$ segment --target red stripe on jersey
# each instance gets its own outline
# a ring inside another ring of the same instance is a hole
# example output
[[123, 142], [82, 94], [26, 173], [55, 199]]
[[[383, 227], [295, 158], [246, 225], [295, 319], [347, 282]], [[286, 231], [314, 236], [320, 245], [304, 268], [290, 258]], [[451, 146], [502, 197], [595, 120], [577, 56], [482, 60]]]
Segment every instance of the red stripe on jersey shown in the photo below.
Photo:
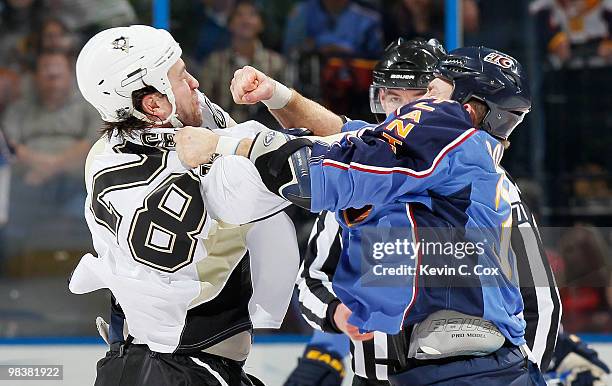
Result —
[[423, 178], [431, 175], [440, 162], [450, 151], [459, 146], [478, 131], [475, 129], [470, 129], [463, 134], [450, 144], [437, 155], [431, 167], [425, 171], [419, 172], [406, 168], [395, 167], [389, 168], [366, 165], [356, 163], [346, 164], [338, 161], [326, 159], [322, 162], [323, 166], [329, 166], [338, 168], [344, 170], [354, 169], [360, 171], [376, 174], [387, 174], [398, 173], [417, 178]]

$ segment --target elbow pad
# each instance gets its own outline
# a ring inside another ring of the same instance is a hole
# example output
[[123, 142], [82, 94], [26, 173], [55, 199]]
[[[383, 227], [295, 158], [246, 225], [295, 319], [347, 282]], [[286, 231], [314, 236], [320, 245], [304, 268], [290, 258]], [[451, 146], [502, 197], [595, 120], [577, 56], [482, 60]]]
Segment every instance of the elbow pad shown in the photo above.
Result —
[[266, 187], [272, 192], [300, 207], [310, 210], [311, 196], [309, 161], [313, 142], [306, 137], [298, 137], [277, 131], [267, 130], [259, 133], [255, 138], [249, 152], [249, 158], [255, 165]]

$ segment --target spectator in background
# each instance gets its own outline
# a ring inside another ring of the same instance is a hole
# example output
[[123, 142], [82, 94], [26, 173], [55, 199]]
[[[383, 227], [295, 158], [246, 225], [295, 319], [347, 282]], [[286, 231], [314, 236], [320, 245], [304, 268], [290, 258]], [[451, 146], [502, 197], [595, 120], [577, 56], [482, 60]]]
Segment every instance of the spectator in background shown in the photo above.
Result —
[[67, 26], [61, 18], [57, 17], [48, 17], [43, 20], [35, 33], [33, 45], [33, 48], [37, 55], [42, 52], [53, 51], [74, 52], [76, 48], [77, 42], [76, 36], [72, 32]]
[[194, 56], [197, 62], [203, 62], [209, 54], [214, 51], [227, 48], [230, 44], [230, 33], [227, 27], [228, 18], [233, 8], [235, 0], [201, 0], [204, 6], [203, 10], [202, 21], [197, 24], [200, 25]]
[[[389, 10], [384, 13], [384, 19], [385, 39], [387, 43], [391, 42], [400, 37], [407, 39], [413, 39], [418, 37], [435, 38], [444, 42], [444, 0], [400, 0]], [[479, 24], [479, 12], [478, 5], [475, 0], [462, 0], [462, 6], [463, 24], [464, 32], [471, 33], [477, 31]]]
[[75, 94], [72, 62], [67, 54], [60, 52], [44, 52], [38, 58], [34, 76], [36, 92], [31, 98], [24, 98], [9, 107], [2, 122], [9, 141], [15, 148], [18, 162], [22, 170], [25, 181], [30, 185], [42, 185], [54, 177], [64, 174], [75, 174], [82, 175], [82, 163], [96, 134], [97, 112]]
[[[41, 52], [56, 51], [71, 53], [75, 51], [77, 40], [76, 36], [59, 17], [50, 16], [42, 19], [38, 25], [34, 25], [33, 29], [28, 38], [28, 45], [24, 49], [22, 56], [22, 62], [27, 65], [27, 69], [31, 69], [35, 67], [37, 58]], [[22, 94], [27, 95], [33, 92], [34, 86], [31, 71], [26, 71], [22, 77], [21, 88], [22, 86]]]
[[530, 11], [536, 18], [541, 44], [549, 55], [553, 66], [558, 68], [564, 65], [574, 68], [608, 65], [612, 64], [612, 1], [608, 0], [536, 0], [530, 6]]
[[[4, 135], [2, 126], [0, 124], [0, 274], [2, 273], [4, 257], [5, 242], [4, 241], [4, 228], [8, 220], [9, 199], [10, 179], [10, 164], [9, 162], [12, 157], [10, 153], [9, 147]], [[1, 120], [8, 105], [18, 98], [20, 87], [19, 88], [20, 80], [16, 72], [7, 69], [0, 68], [0, 120]]]
[[0, 0], [0, 67], [8, 67], [18, 71], [25, 70], [30, 65], [27, 61], [27, 53], [30, 42], [29, 38], [36, 27], [45, 11], [42, 0]]
[[61, 15], [64, 21], [70, 30], [83, 32], [87, 35], [91, 35], [98, 31], [109, 27], [133, 24], [136, 22], [136, 15], [132, 6], [128, 0], [44, 0], [46, 5], [54, 15]]
[[285, 34], [284, 49], [285, 54], [314, 52], [326, 55], [338, 55], [365, 58], [377, 58], [383, 50], [383, 38], [380, 15], [350, 0], [307, 0], [296, 5], [289, 17]]
[[606, 297], [606, 288], [609, 282], [612, 264], [610, 260], [609, 249], [598, 229], [592, 226], [576, 225], [562, 235], [559, 245], [559, 253], [563, 259], [565, 270], [563, 277], [564, 281], [559, 283], [560, 291], [563, 307], [563, 324], [567, 331], [572, 332], [582, 331], [599, 332], [612, 332], [612, 317], [611, 310]]
[[263, 43], [268, 47], [280, 52], [283, 50], [283, 43], [284, 31], [290, 12], [298, 1], [299, 0], [261, 0], [259, 3], [263, 14], [263, 18], [266, 22], [266, 27], [263, 33], [262, 38]]
[[576, 169], [576, 176], [573, 180], [573, 204], [591, 208], [593, 209], [600, 208], [606, 210], [610, 207], [612, 196], [612, 191], [608, 185], [608, 181], [610, 177], [610, 173], [602, 165], [595, 162], [587, 162], [579, 165]]
[[[83, 185], [83, 166], [86, 155], [91, 145], [97, 137], [99, 114], [77, 94], [75, 89], [73, 61], [67, 54], [59, 52], [44, 52], [38, 57], [34, 76], [35, 92], [10, 106], [5, 113], [2, 123], [8, 141], [15, 150], [16, 158], [12, 173], [9, 220], [8, 229], [17, 232], [13, 235], [19, 238], [32, 237], [31, 230], [33, 225], [48, 224], [58, 225], [64, 217], [74, 219], [81, 225], [85, 193]], [[28, 242], [35, 242], [37, 238], [51, 237], [66, 239], [66, 234], [51, 235], [44, 232]]]
[[9, 69], [4, 68], [0, 68], [0, 119], [1, 119], [7, 107], [13, 102], [19, 98], [20, 94], [20, 77], [16, 72]]
[[275, 52], [263, 47], [259, 38], [264, 26], [261, 13], [254, 1], [238, 1], [228, 18], [228, 27], [231, 34], [231, 46], [226, 49], [214, 52], [207, 58], [200, 77], [200, 83], [204, 93], [222, 107], [238, 122], [243, 122], [250, 119], [256, 119], [263, 108], [259, 105], [238, 105], [234, 103], [229, 87], [235, 71], [246, 65], [251, 65], [257, 68], [276, 79], [284, 79], [283, 75], [285, 64], [283, 57]]

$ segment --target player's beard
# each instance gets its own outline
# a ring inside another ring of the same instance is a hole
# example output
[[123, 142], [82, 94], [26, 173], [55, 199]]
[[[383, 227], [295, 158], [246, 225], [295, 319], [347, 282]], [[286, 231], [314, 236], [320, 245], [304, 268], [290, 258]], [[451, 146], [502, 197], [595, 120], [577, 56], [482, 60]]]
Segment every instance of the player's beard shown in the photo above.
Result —
[[189, 108], [179, 108], [177, 105], [177, 110], [178, 118], [184, 126], [191, 126], [200, 127], [202, 124], [202, 114], [198, 103], [197, 94], [193, 93], [195, 97], [191, 99], [187, 107]]

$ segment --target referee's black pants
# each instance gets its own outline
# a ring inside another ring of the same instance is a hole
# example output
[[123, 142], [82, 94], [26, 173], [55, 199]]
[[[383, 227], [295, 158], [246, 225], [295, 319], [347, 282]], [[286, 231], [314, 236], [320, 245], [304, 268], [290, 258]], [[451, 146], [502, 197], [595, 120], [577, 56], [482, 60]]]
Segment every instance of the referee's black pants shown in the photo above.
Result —
[[352, 386], [391, 386], [391, 385], [388, 381], [384, 380], [379, 380], [369, 379], [361, 377], [354, 375], [353, 377]]
[[248, 375], [243, 371], [242, 362], [237, 362], [226, 358], [202, 353], [194, 356], [153, 352], [146, 345], [134, 344], [122, 345], [117, 342], [97, 364], [97, 374], [95, 386], [224, 386], [263, 386], [262, 382]]

